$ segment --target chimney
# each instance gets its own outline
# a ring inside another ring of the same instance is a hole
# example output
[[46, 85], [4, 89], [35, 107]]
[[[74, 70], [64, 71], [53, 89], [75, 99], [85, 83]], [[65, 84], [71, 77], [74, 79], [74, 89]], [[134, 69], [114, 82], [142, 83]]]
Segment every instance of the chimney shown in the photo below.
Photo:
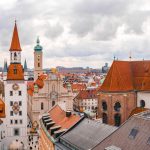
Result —
[[68, 110], [66, 112], [66, 117], [70, 117], [72, 113], [70, 112], [72, 111]]

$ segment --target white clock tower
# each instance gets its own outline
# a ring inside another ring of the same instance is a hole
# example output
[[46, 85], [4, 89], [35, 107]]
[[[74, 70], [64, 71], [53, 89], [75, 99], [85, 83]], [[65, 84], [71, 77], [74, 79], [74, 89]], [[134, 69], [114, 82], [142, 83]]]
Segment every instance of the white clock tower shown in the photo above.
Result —
[[5, 149], [10, 149], [14, 147], [14, 145], [18, 145], [19, 146], [15, 148], [18, 149], [28, 149], [27, 146], [27, 84], [24, 78], [24, 70], [22, 65], [21, 64], [21, 48], [18, 33], [16, 21], [15, 23], [14, 29], [10, 50], [10, 64], [8, 67], [7, 73], [6, 80], [4, 80], [5, 94], [6, 115], [6, 136]]

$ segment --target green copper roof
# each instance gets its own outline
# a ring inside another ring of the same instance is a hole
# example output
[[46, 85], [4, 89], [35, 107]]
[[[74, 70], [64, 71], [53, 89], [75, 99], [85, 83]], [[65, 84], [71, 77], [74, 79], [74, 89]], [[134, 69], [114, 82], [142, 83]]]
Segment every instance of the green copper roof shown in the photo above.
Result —
[[42, 51], [43, 47], [41, 46], [40, 45], [40, 41], [38, 36], [36, 43], [38, 44], [34, 47], [35, 52], [36, 51]]

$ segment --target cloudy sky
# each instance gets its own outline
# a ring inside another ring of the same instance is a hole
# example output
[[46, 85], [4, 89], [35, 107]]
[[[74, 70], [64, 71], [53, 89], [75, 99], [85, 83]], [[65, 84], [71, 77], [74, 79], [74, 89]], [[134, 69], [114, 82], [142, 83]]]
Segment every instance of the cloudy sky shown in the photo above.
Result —
[[9, 51], [15, 18], [17, 21], [20, 40], [23, 51], [22, 52], [22, 62], [26, 57], [28, 64], [28, 66], [33, 67], [33, 49], [38, 35], [40, 37], [41, 45], [43, 46], [44, 62], [44, 67], [49, 67], [47, 68], [58, 66], [72, 67], [77, 66], [99, 68], [106, 62], [112, 63], [114, 55], [120, 60], [129, 60], [130, 50], [134, 61], [135, 60], [150, 59], [150, 0], [2, 0], [0, 2], [0, 53], [1, 57], [0, 62], [1, 67], [5, 58], [9, 61]]

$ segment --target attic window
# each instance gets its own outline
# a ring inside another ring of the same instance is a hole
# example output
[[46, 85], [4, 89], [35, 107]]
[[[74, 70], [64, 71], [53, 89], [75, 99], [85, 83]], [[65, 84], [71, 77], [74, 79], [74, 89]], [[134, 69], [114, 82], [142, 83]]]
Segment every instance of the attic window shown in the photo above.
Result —
[[137, 129], [133, 128], [130, 133], [129, 136], [130, 139], [135, 139], [136, 135], [137, 135], [138, 131]]

